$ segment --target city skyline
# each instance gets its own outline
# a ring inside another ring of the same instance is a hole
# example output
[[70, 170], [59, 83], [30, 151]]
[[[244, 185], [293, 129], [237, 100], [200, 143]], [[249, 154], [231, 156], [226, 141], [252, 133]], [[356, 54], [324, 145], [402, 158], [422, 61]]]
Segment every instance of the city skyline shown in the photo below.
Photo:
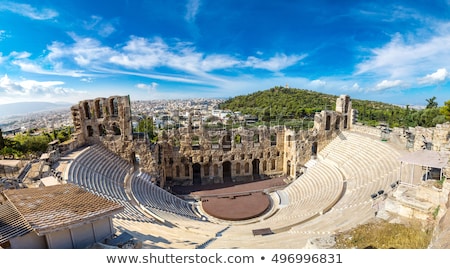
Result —
[[232, 97], [284, 85], [336, 95], [347, 94], [353, 98], [379, 101], [402, 105], [425, 105], [426, 99], [436, 95], [439, 106], [449, 99], [448, 89], [450, 52], [447, 46], [450, 40], [450, 24], [447, 19], [450, 11], [450, 3], [446, 1], [420, 2], [400, 1], [339, 2], [327, 1], [205, 1], [199, 0], [177, 1], [74, 1], [65, 2], [49, 0], [45, 1], [0, 1], [0, 104], [28, 101], [77, 102], [85, 99], [115, 95], [130, 95], [132, 100], [207, 98]]

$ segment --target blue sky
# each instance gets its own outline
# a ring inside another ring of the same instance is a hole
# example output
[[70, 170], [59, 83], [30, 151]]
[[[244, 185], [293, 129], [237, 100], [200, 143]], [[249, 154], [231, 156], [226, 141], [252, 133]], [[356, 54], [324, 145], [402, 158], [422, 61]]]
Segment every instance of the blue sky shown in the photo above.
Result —
[[250, 0], [110, 0], [70, 1], [50, 0], [28, 1], [0, 1], [0, 104], [22, 101], [53, 101], [74, 103], [86, 99], [129, 94], [133, 100], [211, 97], [230, 97], [284, 85], [338, 95], [347, 93], [353, 98], [374, 100], [403, 105], [424, 105], [426, 99], [436, 95], [439, 105], [450, 98], [450, 1], [306, 1], [282, 0], [278, 1]]

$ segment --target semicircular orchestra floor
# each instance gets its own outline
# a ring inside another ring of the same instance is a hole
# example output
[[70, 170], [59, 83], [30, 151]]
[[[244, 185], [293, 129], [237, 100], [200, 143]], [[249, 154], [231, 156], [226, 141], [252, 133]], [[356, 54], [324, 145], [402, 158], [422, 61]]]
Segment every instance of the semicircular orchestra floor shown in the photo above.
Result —
[[[200, 197], [202, 208], [207, 214], [216, 218], [233, 221], [245, 220], [257, 217], [268, 211], [271, 205], [270, 197], [263, 191], [267, 189], [277, 187], [282, 188], [287, 184], [285, 180], [287, 177], [278, 177], [276, 178], [262, 180], [246, 183], [224, 184], [216, 184], [213, 186], [195, 186], [196, 189], [191, 191], [191, 195]], [[185, 193], [188, 190], [184, 189]]]

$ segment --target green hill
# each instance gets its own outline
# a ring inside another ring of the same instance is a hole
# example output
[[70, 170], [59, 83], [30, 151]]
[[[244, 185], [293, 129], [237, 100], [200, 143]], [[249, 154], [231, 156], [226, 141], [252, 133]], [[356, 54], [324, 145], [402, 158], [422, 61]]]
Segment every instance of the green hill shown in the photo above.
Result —
[[[303, 128], [310, 127], [315, 113], [322, 110], [334, 110], [337, 96], [303, 89], [287, 88], [278, 86], [267, 90], [255, 92], [247, 95], [241, 95], [227, 100], [219, 106], [222, 109], [227, 109], [235, 112], [238, 111], [244, 114], [258, 116], [258, 124], [282, 124], [290, 126]], [[445, 117], [439, 113], [439, 108], [435, 107], [421, 110], [400, 107], [400, 106], [375, 101], [354, 99], [352, 97], [352, 105], [354, 109], [358, 110], [358, 121], [365, 124], [375, 126], [382, 122], [389, 124], [390, 127], [409, 126], [421, 126], [428, 127], [445, 121]]]

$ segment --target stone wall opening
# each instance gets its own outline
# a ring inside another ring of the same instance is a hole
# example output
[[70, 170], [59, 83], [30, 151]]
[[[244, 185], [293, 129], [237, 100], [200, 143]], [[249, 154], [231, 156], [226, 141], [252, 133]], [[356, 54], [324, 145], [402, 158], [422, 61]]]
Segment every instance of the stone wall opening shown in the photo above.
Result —
[[223, 168], [223, 181], [224, 183], [228, 183], [232, 182], [232, 175], [231, 162], [227, 161], [225, 161], [222, 166]]
[[201, 165], [199, 163], [195, 163], [192, 167], [193, 171], [193, 185], [198, 186], [198, 185], [202, 185], [201, 172]]
[[259, 169], [260, 163], [259, 159], [254, 159], [252, 162], [252, 175], [254, 175], [255, 176], [260, 174]]
[[311, 148], [311, 157], [314, 157], [314, 159], [317, 155], [318, 148], [318, 144], [317, 142], [313, 142]]

